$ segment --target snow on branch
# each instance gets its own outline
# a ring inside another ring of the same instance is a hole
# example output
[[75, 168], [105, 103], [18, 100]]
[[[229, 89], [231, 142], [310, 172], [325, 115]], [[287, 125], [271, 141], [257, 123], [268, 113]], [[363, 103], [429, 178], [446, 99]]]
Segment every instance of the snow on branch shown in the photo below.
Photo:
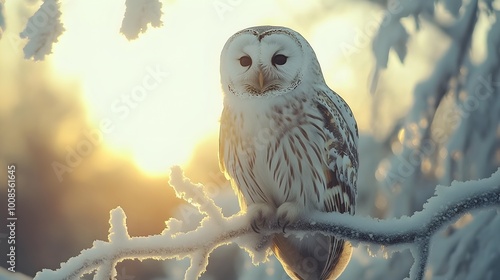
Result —
[[[44, 0], [40, 7], [29, 19], [25, 28], [20, 34], [20, 38], [27, 38], [28, 41], [23, 50], [26, 59], [43, 60], [47, 54], [51, 54], [53, 44], [57, 42], [59, 37], [65, 30], [60, 18], [61, 17], [60, 4], [59, 0]], [[162, 27], [161, 14], [162, 3], [158, 0], [125, 0], [126, 9], [120, 32], [125, 35], [128, 40], [136, 39], [140, 33], [144, 33], [147, 29], [149, 23], [153, 27]], [[5, 23], [3, 15], [3, 1], [0, 0], [0, 38], [5, 27]]]
[[120, 32], [124, 34], [128, 40], [136, 39], [140, 33], [144, 33], [147, 29], [148, 24], [150, 24], [154, 27], [161, 27], [163, 23], [162, 24], [161, 17], [162, 13], [161, 11], [162, 3], [158, 0], [126, 0], [126, 9]]
[[6, 26], [5, 24], [4, 13], [4, 1], [0, 0], [0, 40], [2, 37], [2, 35], [5, 30]]
[[[179, 167], [173, 167], [170, 183], [176, 191], [177, 195], [196, 207], [204, 216], [197, 229], [187, 232], [180, 231], [183, 222], [172, 218], [166, 222], [166, 229], [160, 234], [147, 237], [129, 237], [127, 230], [125, 212], [119, 207], [111, 211], [109, 242], [95, 241], [92, 248], [83, 250], [80, 255], [70, 259], [55, 271], [45, 269], [35, 275], [35, 280], [73, 279], [96, 270], [94, 280], [107, 280], [116, 275], [115, 267], [116, 263], [125, 259], [165, 259], [190, 257], [191, 265], [186, 272], [185, 279], [196, 279], [205, 271], [210, 253], [219, 246], [233, 242], [246, 249], [256, 262], [265, 259], [269, 250], [265, 246], [270, 234], [282, 232], [282, 228], [276, 224], [272, 224], [259, 235], [253, 232], [245, 215], [239, 214], [227, 218], [223, 216], [221, 210], [204, 191], [202, 185], [192, 183], [184, 177]], [[430, 238], [441, 228], [453, 222], [466, 212], [487, 207], [500, 205], [500, 168], [491, 177], [476, 181], [460, 182], [453, 182], [450, 187], [438, 186], [434, 197], [430, 198], [422, 210], [410, 216], [397, 219], [383, 220], [337, 213], [314, 213], [287, 227], [287, 234], [300, 234], [318, 232], [328, 235], [333, 235], [356, 242], [392, 247], [396, 250], [410, 249], [415, 259], [410, 275], [411, 279], [422, 279], [428, 258]]]
[[58, 0], [45, 0], [35, 14], [29, 18], [27, 25], [24, 30], [20, 34], [20, 38], [28, 38], [28, 42], [24, 48], [25, 59], [33, 58], [36, 60], [43, 60], [46, 55], [51, 53], [53, 43], [57, 42], [59, 36], [63, 33], [64, 28], [60, 20], [61, 13], [60, 10], [60, 4]]

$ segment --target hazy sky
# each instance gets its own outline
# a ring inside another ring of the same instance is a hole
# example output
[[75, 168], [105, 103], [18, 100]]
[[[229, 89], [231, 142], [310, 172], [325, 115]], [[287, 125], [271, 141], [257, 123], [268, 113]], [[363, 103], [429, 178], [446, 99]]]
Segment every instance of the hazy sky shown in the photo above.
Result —
[[[257, 25], [283, 25], [297, 30], [311, 43], [321, 63], [326, 80], [330, 87], [344, 97], [353, 110], [361, 130], [373, 129], [371, 106], [372, 96], [368, 92], [369, 80], [374, 64], [371, 48], [371, 39], [381, 18], [381, 7], [362, 1], [289, 1], [285, 0], [265, 1], [222, 0], [206, 1], [189, 0], [175, 1], [163, 1], [163, 27], [149, 29], [135, 40], [129, 41], [119, 32], [125, 10], [124, 2], [91, 0], [85, 1], [61, 1], [62, 20], [65, 30], [53, 47], [53, 53], [46, 57], [56, 82], [65, 85], [71, 84], [75, 92], [82, 95], [85, 117], [94, 130], [85, 133], [101, 132], [107, 148], [131, 158], [142, 170], [153, 174], [166, 173], [171, 165], [187, 163], [197, 143], [207, 137], [218, 135], [218, 121], [222, 106], [219, 72], [220, 51], [228, 38], [240, 29]], [[391, 59], [392, 78], [397, 79], [399, 83], [380, 84], [383, 94], [377, 96], [379, 106], [390, 106], [391, 117], [377, 116], [383, 121], [375, 124], [377, 131], [387, 126], [384, 120], [394, 120], [392, 113], [403, 112], [411, 97], [411, 86], [422, 76], [416, 74], [427, 62], [415, 57], [405, 62], [412, 74], [405, 74], [398, 59]], [[6, 31], [16, 35], [24, 27], [11, 25]], [[15, 4], [10, 1], [6, 3], [6, 12], [16, 13]], [[67, 130], [67, 134], [60, 137], [71, 138], [75, 131]], [[394, 99], [393, 92], [404, 92]], [[17, 51], [21, 49], [24, 44], [19, 44]]]
[[[66, 30], [54, 47], [53, 54], [48, 57], [60, 77], [76, 80], [82, 87], [91, 122], [101, 129], [106, 142], [114, 149], [129, 155], [147, 172], [165, 172], [172, 164], [182, 164], [187, 161], [195, 145], [201, 138], [218, 133], [218, 118], [223, 105], [219, 79], [219, 61], [220, 51], [227, 38], [240, 29], [255, 25], [273, 24], [290, 26], [303, 34], [315, 48], [329, 81], [337, 83], [336, 90], [354, 84], [353, 80], [357, 75], [352, 68], [342, 67], [333, 70], [332, 65], [348, 61], [340, 42], [357, 43], [355, 26], [350, 23], [359, 19], [363, 13], [346, 16], [339, 13], [335, 18], [330, 17], [309, 19], [308, 14], [325, 8], [321, 1], [168, 1], [163, 6], [163, 28], [150, 28], [136, 40], [128, 41], [119, 31], [125, 8], [121, 1], [66, 1], [62, 1], [63, 23]], [[348, 100], [354, 100], [354, 94], [340, 92]], [[368, 42], [361, 42], [360, 51], [364, 49], [369, 47]], [[357, 86], [368, 85], [365, 77]], [[378, 14], [372, 12], [373, 18]]]

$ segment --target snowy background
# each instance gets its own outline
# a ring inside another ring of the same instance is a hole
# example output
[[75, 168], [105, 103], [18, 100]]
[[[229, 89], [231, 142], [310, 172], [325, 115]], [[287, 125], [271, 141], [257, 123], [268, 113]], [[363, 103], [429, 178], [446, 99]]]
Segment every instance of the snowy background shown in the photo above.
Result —
[[[227, 215], [238, 212], [235, 198], [217, 168], [217, 122], [221, 107], [218, 71], [218, 58], [223, 44], [232, 33], [249, 26], [267, 24], [288, 26], [302, 33], [315, 49], [329, 85], [343, 96], [352, 108], [360, 127], [360, 170], [357, 214], [386, 219], [413, 215], [434, 193], [437, 184], [447, 186], [454, 180], [464, 181], [489, 177], [500, 165], [500, 40], [499, 1], [482, 1], [398, 1], [244, 1], [163, 1], [129, 0], [125, 3], [113, 1], [59, 1], [46, 0], [42, 6], [40, 1], [0, 1], [0, 167], [15, 162], [18, 166], [18, 270], [32, 277], [43, 268], [55, 269], [96, 240], [107, 240], [109, 211], [119, 205], [125, 210], [130, 236], [154, 235], [162, 232], [165, 220], [172, 216], [191, 221], [188, 230], [197, 226], [196, 211], [176, 198], [168, 183], [168, 166], [181, 163], [189, 178], [206, 186]], [[469, 213], [434, 236], [430, 245], [431, 251], [426, 279], [497, 279], [500, 275], [499, 219], [497, 209]], [[227, 245], [216, 250], [211, 256], [207, 271], [200, 279], [288, 279], [275, 259], [254, 268], [247, 254], [235, 245]], [[386, 257], [360, 244], [341, 279], [404, 279], [414, 260], [407, 249]], [[189, 262], [125, 261], [117, 266], [118, 279], [182, 279]], [[5, 267], [6, 234], [0, 229], [0, 265]], [[9, 273], [0, 275], [0, 279], [16, 279]], [[0, 219], [4, 221], [6, 213], [0, 211]], [[7, 200], [2, 187], [2, 202]]]

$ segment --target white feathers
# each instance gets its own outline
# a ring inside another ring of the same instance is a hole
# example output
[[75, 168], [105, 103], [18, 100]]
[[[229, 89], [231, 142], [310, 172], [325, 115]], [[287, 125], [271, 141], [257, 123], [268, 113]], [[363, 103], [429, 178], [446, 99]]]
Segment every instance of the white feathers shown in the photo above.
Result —
[[[314, 51], [303, 37], [295, 31], [282, 27], [263, 26], [245, 29], [232, 36], [225, 45], [221, 55], [221, 80], [224, 93], [224, 108], [221, 118], [219, 153], [220, 166], [239, 195], [241, 208], [249, 210], [252, 227], [257, 232], [275, 219], [281, 225], [285, 226], [298, 220], [305, 212], [318, 211], [329, 212], [333, 211], [354, 213], [358, 162], [357, 145], [357, 126], [351, 111], [343, 99], [326, 86]], [[291, 277], [295, 279], [332, 279], [338, 276], [347, 264], [346, 258], [352, 249], [344, 241], [320, 235], [300, 240], [292, 236], [277, 235], [273, 239], [273, 250]], [[300, 266], [301, 260], [316, 260], [315, 269], [307, 270]], [[319, 246], [326, 248], [327, 258], [315, 259], [315, 249]]]
[[[221, 57], [221, 73], [228, 73], [225, 75], [221, 75], [221, 81], [225, 92], [229, 91], [238, 96], [259, 95], [257, 96], [277, 95], [284, 94], [294, 89], [300, 82], [302, 78], [300, 74], [304, 72], [310, 62], [305, 60], [304, 51], [301, 44], [298, 44], [294, 37], [290, 36], [294, 31], [282, 28], [274, 29], [270, 32], [258, 33], [253, 29], [246, 29], [237, 33], [230, 38], [224, 47]], [[273, 58], [277, 55], [282, 55], [286, 57], [286, 63], [282, 65], [276, 64]], [[240, 59], [245, 56], [251, 58], [251, 64], [243, 66], [240, 63]], [[263, 75], [264, 79], [264, 87], [259, 87], [257, 78], [260, 71]]]

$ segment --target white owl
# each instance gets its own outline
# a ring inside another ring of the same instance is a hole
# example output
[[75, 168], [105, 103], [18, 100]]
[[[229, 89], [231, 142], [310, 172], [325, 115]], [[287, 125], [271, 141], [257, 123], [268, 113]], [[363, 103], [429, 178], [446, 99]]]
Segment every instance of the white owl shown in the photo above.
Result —
[[[358, 155], [357, 149], [358, 135], [356, 122], [349, 107], [343, 99], [326, 85], [315, 53], [306, 40], [298, 33], [285, 27], [259, 26], [245, 29], [231, 36], [221, 52], [221, 81], [224, 93], [224, 107], [221, 118], [219, 150], [219, 159], [221, 168], [239, 195], [240, 207], [250, 215], [252, 228], [256, 231], [276, 221], [284, 227], [311, 211], [337, 212], [354, 214], [355, 208]], [[335, 279], [342, 273], [350, 258], [352, 250], [349, 242], [320, 234], [307, 235], [301, 239], [292, 235], [276, 234], [272, 240], [272, 249], [291, 278], [317, 280]]]

